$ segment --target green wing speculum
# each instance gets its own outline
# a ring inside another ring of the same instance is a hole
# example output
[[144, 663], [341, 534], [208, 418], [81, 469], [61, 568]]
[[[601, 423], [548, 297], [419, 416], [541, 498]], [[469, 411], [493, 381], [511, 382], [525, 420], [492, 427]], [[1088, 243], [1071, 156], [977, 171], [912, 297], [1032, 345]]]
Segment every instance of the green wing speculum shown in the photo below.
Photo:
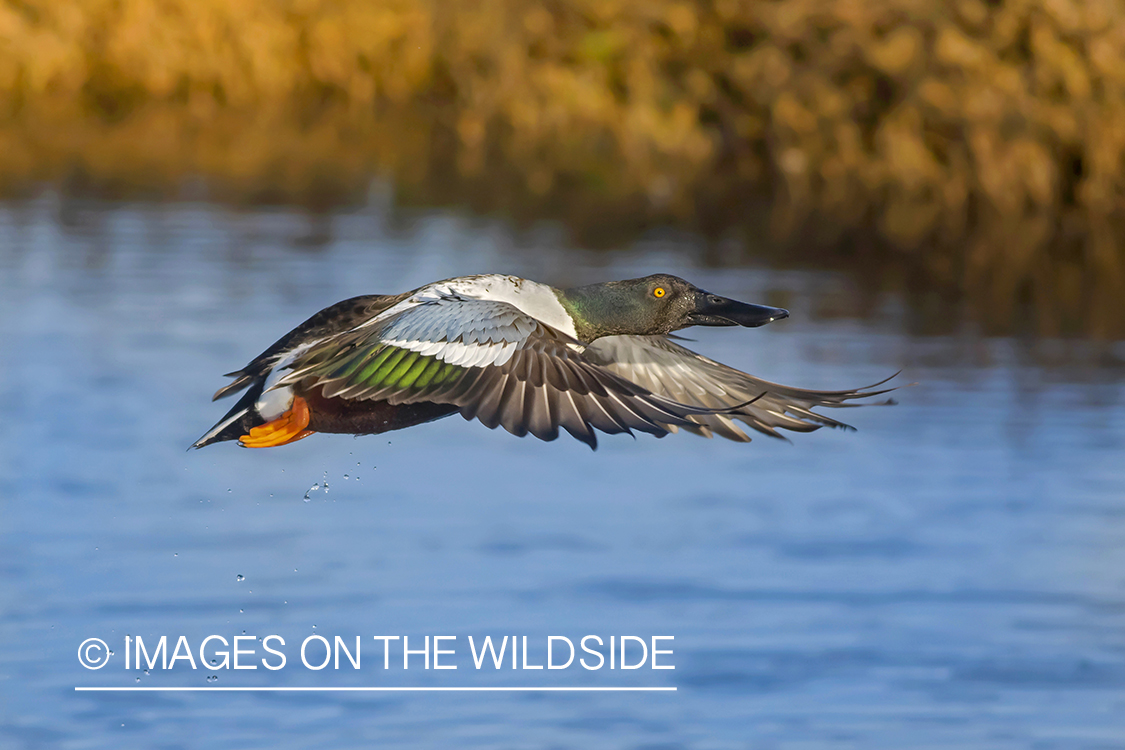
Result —
[[397, 346], [380, 342], [372, 346], [359, 348], [344, 357], [337, 357], [307, 372], [307, 376], [315, 380], [322, 389], [323, 397], [361, 400], [385, 398], [392, 393], [407, 391], [421, 393], [449, 382], [465, 374], [466, 368], [445, 362], [432, 355], [426, 355]]

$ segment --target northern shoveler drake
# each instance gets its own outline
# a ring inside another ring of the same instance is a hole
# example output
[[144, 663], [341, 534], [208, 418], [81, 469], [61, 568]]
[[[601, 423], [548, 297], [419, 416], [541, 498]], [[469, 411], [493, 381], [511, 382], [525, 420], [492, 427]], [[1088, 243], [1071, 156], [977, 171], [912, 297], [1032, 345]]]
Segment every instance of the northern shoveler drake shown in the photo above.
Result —
[[372, 434], [401, 429], [458, 413], [492, 428], [502, 426], [514, 435], [554, 440], [561, 428], [596, 449], [595, 429], [612, 434], [636, 430], [662, 437], [681, 428], [706, 437], [715, 434], [737, 441], [751, 440], [738, 423], [777, 438], [779, 428], [806, 433], [824, 426], [852, 429], [812, 408], [854, 406], [847, 402], [887, 392], [874, 387], [835, 391], [812, 391], [767, 382], [702, 356], [678, 344], [671, 332], [690, 326], [760, 326], [789, 316], [785, 309], [739, 302], [706, 292], [675, 276], [658, 275], [562, 290], [514, 276], [482, 275], [447, 279], [399, 295], [365, 295], [342, 301], [313, 315], [240, 370], [227, 375], [236, 379], [216, 392], [213, 401], [248, 388], [234, 407], [192, 447], [237, 439], [243, 447], [279, 447], [318, 432]]

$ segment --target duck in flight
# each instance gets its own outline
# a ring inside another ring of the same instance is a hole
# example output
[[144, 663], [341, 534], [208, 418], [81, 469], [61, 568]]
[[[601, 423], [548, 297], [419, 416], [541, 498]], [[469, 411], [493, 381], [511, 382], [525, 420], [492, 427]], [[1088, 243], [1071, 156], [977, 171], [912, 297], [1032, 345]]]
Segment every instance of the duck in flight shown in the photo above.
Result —
[[439, 281], [399, 295], [363, 295], [337, 303], [313, 315], [240, 370], [227, 375], [236, 379], [216, 392], [213, 401], [247, 389], [235, 406], [191, 447], [198, 448], [230, 439], [252, 448], [286, 445], [318, 432], [372, 434], [401, 429], [458, 413], [492, 428], [502, 426], [516, 436], [555, 440], [560, 428], [596, 449], [596, 430], [611, 434], [638, 431], [661, 437], [680, 428], [699, 435], [749, 441], [743, 426], [780, 439], [778, 428], [806, 433], [824, 426], [851, 429], [848, 425], [813, 411], [814, 407], [853, 407], [852, 400], [884, 394], [877, 386], [839, 391], [805, 390], [764, 381], [695, 353], [677, 343], [671, 332], [694, 325], [757, 327], [789, 316], [785, 309], [739, 302], [706, 292], [675, 276], [658, 275], [562, 290], [506, 274], [469, 276]]

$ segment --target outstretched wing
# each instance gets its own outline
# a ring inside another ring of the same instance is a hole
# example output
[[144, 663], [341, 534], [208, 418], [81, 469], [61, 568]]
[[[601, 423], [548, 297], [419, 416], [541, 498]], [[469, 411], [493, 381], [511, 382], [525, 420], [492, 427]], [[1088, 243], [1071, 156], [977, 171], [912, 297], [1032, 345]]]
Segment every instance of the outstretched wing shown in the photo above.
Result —
[[309, 348], [285, 367], [273, 387], [299, 384], [304, 389], [320, 388], [323, 397], [353, 400], [385, 400], [392, 404], [428, 402], [455, 404], [466, 419], [476, 418], [490, 428], [502, 426], [516, 436], [531, 434], [543, 440], [555, 440], [560, 428], [596, 448], [595, 428], [611, 434], [636, 430], [662, 437], [677, 426], [692, 426], [688, 416], [712, 413], [710, 408], [684, 405], [656, 394], [586, 359], [576, 341], [505, 302], [467, 298], [450, 294], [424, 300], [412, 299], [355, 328]]
[[713, 433], [737, 441], [749, 441], [750, 437], [736, 424], [741, 422], [758, 431], [774, 437], [783, 438], [777, 428], [801, 432], [811, 432], [823, 426], [852, 429], [849, 425], [812, 411], [816, 407], [852, 407], [862, 405], [847, 402], [881, 394], [895, 389], [872, 390], [887, 380], [861, 389], [833, 391], [817, 391], [790, 387], [762, 380], [700, 355], [663, 336], [624, 335], [599, 338], [585, 349], [586, 359], [665, 398], [684, 404], [711, 409], [713, 413], [687, 416], [690, 423], [684, 428], [709, 438]]

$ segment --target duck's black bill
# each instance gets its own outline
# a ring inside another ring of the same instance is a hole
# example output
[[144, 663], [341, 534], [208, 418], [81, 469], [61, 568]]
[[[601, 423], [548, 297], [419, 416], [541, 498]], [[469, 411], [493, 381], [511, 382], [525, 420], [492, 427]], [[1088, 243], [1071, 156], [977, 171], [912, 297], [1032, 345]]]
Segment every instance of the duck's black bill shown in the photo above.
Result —
[[689, 325], [715, 326], [731, 326], [758, 327], [777, 320], [789, 317], [788, 310], [768, 306], [744, 303], [704, 292], [697, 296], [696, 309], [688, 315]]

